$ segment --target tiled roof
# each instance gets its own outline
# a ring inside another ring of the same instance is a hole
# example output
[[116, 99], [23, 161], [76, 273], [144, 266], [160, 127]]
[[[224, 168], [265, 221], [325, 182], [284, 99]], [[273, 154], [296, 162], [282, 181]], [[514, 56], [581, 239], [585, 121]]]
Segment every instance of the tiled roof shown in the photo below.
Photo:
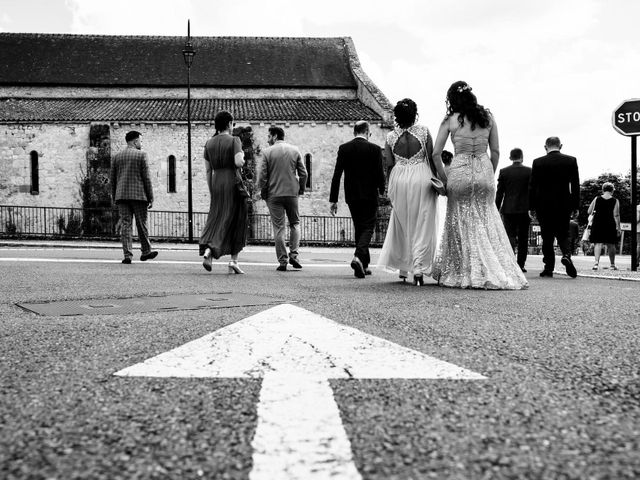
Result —
[[[182, 52], [187, 37], [149, 36], [119, 36], [0, 33], [0, 85], [121, 86], [177, 86], [186, 84], [187, 72]], [[350, 67], [346, 43], [346, 38], [216, 37], [192, 37], [196, 53], [191, 70], [191, 83], [195, 86], [227, 87], [355, 88], [356, 84]]]
[[[138, 122], [154, 122], [187, 121], [187, 101], [182, 99], [67, 99], [1, 98], [0, 103], [0, 122], [17, 122], [28, 123], [51, 122], [79, 122], [102, 121], [121, 122], [125, 121]], [[292, 99], [191, 99], [191, 120], [198, 122], [212, 122], [216, 113], [221, 110], [229, 110], [239, 121], [355, 121], [360, 120], [381, 121], [381, 117], [358, 100]]]

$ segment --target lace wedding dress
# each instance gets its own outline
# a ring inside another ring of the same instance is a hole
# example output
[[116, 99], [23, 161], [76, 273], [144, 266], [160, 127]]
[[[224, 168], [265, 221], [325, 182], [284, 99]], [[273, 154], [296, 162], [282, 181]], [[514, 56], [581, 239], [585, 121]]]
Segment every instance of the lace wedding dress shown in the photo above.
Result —
[[[395, 164], [391, 172], [388, 184], [388, 196], [393, 206], [386, 235], [378, 262], [378, 266], [391, 270], [399, 270], [403, 273], [430, 275], [436, 249], [437, 237], [438, 210], [436, 207], [437, 195], [431, 187], [430, 180], [433, 175], [427, 159], [427, 141], [430, 134], [427, 128], [420, 125], [414, 125], [406, 129], [397, 128], [388, 134], [387, 142], [394, 154]], [[410, 158], [405, 158], [395, 153], [394, 146], [405, 132], [420, 141], [421, 149]]]
[[527, 288], [528, 284], [517, 263], [507, 235], [495, 203], [495, 184], [493, 166], [487, 153], [489, 134], [490, 130], [477, 127], [473, 131], [466, 125], [454, 130], [458, 120], [456, 115], [451, 121], [451, 138], [456, 153], [447, 171], [447, 206], [443, 234], [434, 265], [432, 276], [440, 285], [462, 288], [505, 289], [518, 289]]

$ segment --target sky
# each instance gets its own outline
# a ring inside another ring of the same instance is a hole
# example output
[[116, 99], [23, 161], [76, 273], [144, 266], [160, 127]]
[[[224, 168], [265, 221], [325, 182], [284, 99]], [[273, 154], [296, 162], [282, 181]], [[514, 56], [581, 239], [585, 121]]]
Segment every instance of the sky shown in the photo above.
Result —
[[384, 0], [325, 0], [312, 2], [305, 0], [230, 1], [208, 0], [0, 0], [0, 31], [55, 33], [132, 35], [186, 35], [187, 18], [191, 20], [192, 36], [352, 37], [363, 68], [393, 104], [409, 96], [418, 103], [419, 122], [427, 126], [435, 136], [445, 113], [445, 97], [448, 86], [456, 80], [468, 81], [481, 104], [489, 108], [495, 116], [500, 136], [501, 158], [499, 168], [509, 165], [509, 151], [516, 146], [524, 150], [525, 164], [544, 154], [543, 143], [548, 136], [560, 136], [564, 153], [578, 157], [581, 181], [604, 173], [628, 174], [631, 168], [630, 139], [617, 133], [612, 126], [612, 113], [624, 100], [640, 98], [639, 0]]

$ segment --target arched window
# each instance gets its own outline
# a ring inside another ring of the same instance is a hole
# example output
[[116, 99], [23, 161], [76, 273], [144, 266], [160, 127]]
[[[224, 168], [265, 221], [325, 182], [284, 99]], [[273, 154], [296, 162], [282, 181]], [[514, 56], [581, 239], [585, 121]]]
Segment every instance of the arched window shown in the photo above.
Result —
[[168, 193], [176, 193], [176, 159], [174, 155], [170, 155], [167, 160], [167, 189]]
[[311, 190], [312, 190], [312, 156], [310, 153], [306, 153], [308, 154], [305, 154], [305, 167], [307, 171], [306, 189]]
[[35, 150], [30, 152], [31, 183], [30, 191], [32, 195], [39, 194], [39, 158], [38, 154]]

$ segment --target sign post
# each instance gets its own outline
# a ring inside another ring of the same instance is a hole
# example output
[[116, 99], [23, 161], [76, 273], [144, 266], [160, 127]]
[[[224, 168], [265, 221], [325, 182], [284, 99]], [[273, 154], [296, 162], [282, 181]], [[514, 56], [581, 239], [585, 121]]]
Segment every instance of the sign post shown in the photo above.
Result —
[[631, 201], [633, 208], [634, 217], [631, 223], [631, 267], [632, 271], [637, 271], [638, 264], [637, 247], [637, 222], [635, 216], [638, 203], [637, 194], [637, 138], [640, 133], [640, 99], [627, 100], [620, 104], [614, 112], [612, 121], [614, 129], [623, 135], [631, 137]]

